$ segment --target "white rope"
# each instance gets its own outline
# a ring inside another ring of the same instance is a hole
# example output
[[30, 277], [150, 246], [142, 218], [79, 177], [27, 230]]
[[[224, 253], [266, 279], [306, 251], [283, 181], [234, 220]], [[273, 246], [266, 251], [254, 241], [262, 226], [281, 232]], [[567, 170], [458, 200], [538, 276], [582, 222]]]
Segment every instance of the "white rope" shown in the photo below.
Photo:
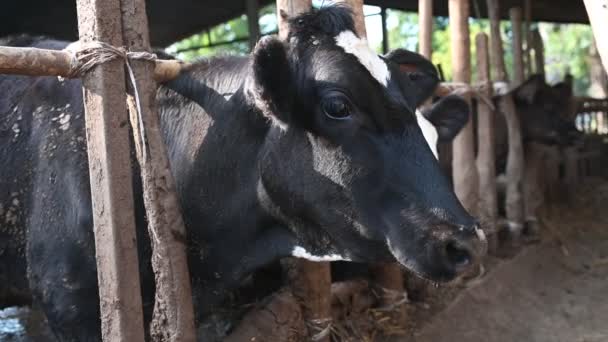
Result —
[[122, 47], [115, 47], [109, 44], [98, 41], [87, 42], [85, 43], [78, 41], [67, 46], [64, 50], [72, 54], [73, 58], [70, 73], [67, 78], [82, 77], [94, 67], [104, 63], [118, 59], [123, 60], [128, 72], [128, 79], [133, 89], [138, 121], [138, 131], [140, 135], [142, 156], [142, 163], [146, 163], [148, 159], [148, 147], [143, 119], [140, 97], [135, 76], [129, 60], [138, 60], [153, 61], [157, 60], [157, 55], [146, 51], [136, 52], [129, 51]]

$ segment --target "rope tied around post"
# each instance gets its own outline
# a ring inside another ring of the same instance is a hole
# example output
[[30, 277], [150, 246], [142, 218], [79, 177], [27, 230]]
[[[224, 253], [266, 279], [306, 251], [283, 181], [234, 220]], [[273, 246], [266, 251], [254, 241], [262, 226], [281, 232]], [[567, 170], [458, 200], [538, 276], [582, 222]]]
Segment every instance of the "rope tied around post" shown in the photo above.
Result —
[[128, 50], [123, 47], [116, 47], [100, 41], [84, 42], [76, 41], [65, 48], [64, 50], [72, 55], [71, 69], [68, 78], [78, 78], [82, 76], [98, 65], [118, 59], [123, 60], [128, 72], [128, 79], [133, 89], [134, 97], [136, 104], [140, 137], [143, 161], [147, 163], [148, 157], [148, 148], [143, 121], [143, 116], [141, 107], [140, 98], [134, 73], [129, 60], [134, 60], [154, 62], [158, 59], [157, 55], [151, 52], [141, 51], [134, 52]]

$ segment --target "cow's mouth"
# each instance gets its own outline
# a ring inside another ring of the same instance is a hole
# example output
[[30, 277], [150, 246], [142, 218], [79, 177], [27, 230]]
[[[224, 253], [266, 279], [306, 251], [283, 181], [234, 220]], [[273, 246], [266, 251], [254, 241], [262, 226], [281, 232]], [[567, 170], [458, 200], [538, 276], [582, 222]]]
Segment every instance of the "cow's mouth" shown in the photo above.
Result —
[[443, 234], [439, 237], [426, 237], [417, 242], [418, 246], [413, 247], [414, 252], [408, 253], [407, 243], [402, 246], [391, 244], [389, 239], [389, 249], [395, 258], [401, 265], [421, 278], [433, 282], [449, 282], [461, 275], [467, 274], [478, 265], [480, 258], [487, 252], [487, 241], [484, 233], [476, 226], [466, 229], [456, 229], [454, 233]]

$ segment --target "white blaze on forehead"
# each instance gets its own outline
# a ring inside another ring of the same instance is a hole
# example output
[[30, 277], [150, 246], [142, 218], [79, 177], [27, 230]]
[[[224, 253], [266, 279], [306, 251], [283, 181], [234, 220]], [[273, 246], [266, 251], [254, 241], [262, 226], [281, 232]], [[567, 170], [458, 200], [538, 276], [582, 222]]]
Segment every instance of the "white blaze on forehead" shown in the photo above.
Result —
[[438, 158], [437, 146], [438, 136], [437, 130], [433, 124], [424, 117], [422, 113], [418, 110], [416, 110], [416, 115], [417, 121], [428, 144], [436, 158]]
[[356, 56], [360, 63], [366, 68], [367, 68], [373, 77], [386, 87], [390, 78], [390, 74], [386, 64], [369, 46], [366, 39], [360, 39], [351, 30], [346, 30], [337, 35], [335, 39], [337, 45], [344, 49], [345, 52]]

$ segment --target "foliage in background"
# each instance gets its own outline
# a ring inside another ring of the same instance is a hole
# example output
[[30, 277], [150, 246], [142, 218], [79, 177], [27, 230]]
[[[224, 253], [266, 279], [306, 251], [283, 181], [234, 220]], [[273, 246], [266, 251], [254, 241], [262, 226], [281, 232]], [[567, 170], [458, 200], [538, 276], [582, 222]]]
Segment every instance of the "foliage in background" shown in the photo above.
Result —
[[[585, 95], [589, 87], [589, 50], [592, 43], [592, 34], [589, 25], [572, 25], [541, 23], [536, 25], [540, 31], [545, 43], [545, 55], [547, 79], [553, 83], [561, 81], [567, 69], [574, 77], [574, 87], [576, 94]], [[247, 17], [243, 15], [211, 29], [207, 32], [197, 34], [176, 43], [167, 48], [167, 52], [174, 54], [185, 60], [191, 60], [201, 56], [208, 56], [222, 53], [245, 54], [249, 50], [247, 38]], [[401, 48], [417, 51], [418, 45], [418, 14], [395, 10], [387, 10], [387, 29], [390, 49]], [[452, 75], [451, 66], [449, 18], [437, 17], [434, 20], [433, 45], [433, 63], [441, 66], [446, 80], [450, 80]], [[366, 23], [370, 45], [380, 53], [382, 48], [381, 32], [382, 32], [378, 6], [365, 6]], [[277, 24], [275, 6], [269, 5], [260, 10], [259, 24], [262, 34], [276, 32]], [[489, 25], [487, 19], [475, 19], [470, 19], [472, 68], [473, 72], [472, 79], [475, 80], [475, 35], [480, 32], [489, 32]], [[512, 70], [511, 23], [504, 20], [501, 24], [507, 70]], [[241, 40], [237, 42], [210, 47], [197, 47], [234, 40]], [[317, 6], [321, 5], [320, 0], [312, 3]]]

